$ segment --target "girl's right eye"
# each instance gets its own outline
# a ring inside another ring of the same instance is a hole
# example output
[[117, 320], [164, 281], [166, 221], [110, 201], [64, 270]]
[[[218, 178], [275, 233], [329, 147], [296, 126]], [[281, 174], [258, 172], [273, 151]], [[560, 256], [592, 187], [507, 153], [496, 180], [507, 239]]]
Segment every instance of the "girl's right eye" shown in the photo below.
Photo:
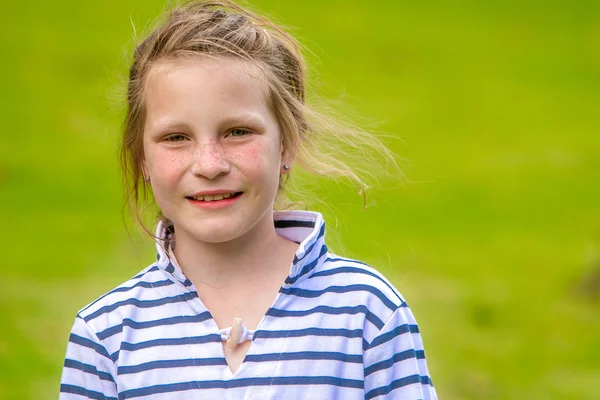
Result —
[[185, 136], [182, 134], [172, 134], [164, 137], [163, 140], [169, 142], [179, 142], [185, 140]]

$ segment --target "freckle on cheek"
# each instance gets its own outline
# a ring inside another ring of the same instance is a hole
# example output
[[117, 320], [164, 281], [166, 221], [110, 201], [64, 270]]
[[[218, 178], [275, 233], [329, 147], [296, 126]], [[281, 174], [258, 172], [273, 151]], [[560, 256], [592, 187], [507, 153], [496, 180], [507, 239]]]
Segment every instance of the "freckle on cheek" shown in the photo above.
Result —
[[182, 159], [165, 156], [157, 157], [156, 161], [157, 169], [162, 172], [164, 176], [176, 175], [178, 170], [182, 167], [184, 163]]

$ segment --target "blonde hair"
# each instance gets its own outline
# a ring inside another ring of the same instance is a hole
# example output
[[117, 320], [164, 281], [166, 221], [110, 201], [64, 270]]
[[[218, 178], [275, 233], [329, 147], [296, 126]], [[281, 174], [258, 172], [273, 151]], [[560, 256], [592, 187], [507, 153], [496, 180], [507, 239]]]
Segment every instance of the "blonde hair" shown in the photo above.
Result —
[[[366, 147], [375, 150], [382, 158], [395, 164], [393, 154], [373, 135], [317, 111], [305, 104], [306, 64], [295, 39], [281, 28], [268, 20], [228, 0], [205, 1], [193, 0], [178, 6], [167, 12], [164, 22], [157, 27], [136, 47], [130, 69], [127, 90], [127, 109], [120, 151], [120, 160], [123, 171], [126, 203], [144, 228], [140, 214], [140, 206], [148, 201], [150, 189], [143, 176], [142, 164], [143, 156], [143, 136], [145, 116], [144, 89], [151, 68], [156, 62], [192, 56], [204, 56], [240, 59], [257, 65], [263, 74], [267, 91], [267, 101], [280, 126], [284, 149], [295, 156], [295, 162], [307, 171], [321, 176], [346, 178], [356, 183], [363, 194], [367, 186], [364, 175], [369, 175], [366, 168], [352, 168], [347, 162], [353, 154], [363, 158]], [[283, 204], [285, 181], [281, 177], [277, 204]], [[363, 166], [377, 164], [377, 160], [359, 160]], [[164, 216], [159, 211], [159, 219], [166, 220]]]

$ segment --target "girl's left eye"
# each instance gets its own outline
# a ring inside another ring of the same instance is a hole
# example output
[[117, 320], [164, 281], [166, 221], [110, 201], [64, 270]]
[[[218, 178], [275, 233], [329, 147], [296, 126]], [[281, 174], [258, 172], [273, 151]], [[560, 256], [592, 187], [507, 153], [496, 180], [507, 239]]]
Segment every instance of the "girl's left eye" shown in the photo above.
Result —
[[229, 132], [229, 136], [235, 137], [239, 137], [247, 135], [251, 133], [250, 131], [245, 129], [240, 128], [236, 128], [234, 129], [233, 129]]

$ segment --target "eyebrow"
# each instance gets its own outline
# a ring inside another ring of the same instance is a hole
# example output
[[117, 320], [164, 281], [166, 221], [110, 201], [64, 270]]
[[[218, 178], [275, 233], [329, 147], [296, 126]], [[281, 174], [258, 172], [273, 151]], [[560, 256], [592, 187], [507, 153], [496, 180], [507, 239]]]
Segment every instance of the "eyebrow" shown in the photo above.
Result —
[[157, 121], [147, 124], [147, 129], [152, 133], [159, 133], [166, 130], [185, 130], [189, 128], [188, 124], [182, 121], [176, 119], [166, 118], [162, 118]]
[[245, 113], [241, 114], [234, 114], [223, 116], [221, 119], [221, 124], [228, 125], [242, 123], [240, 124], [258, 125], [263, 126], [265, 123], [264, 119], [258, 115], [254, 113]]
[[[245, 113], [241, 114], [236, 114], [226, 115], [222, 117], [219, 117], [219, 123], [218, 128], [222, 129], [226, 127], [230, 127], [237, 124], [263, 127], [265, 123], [264, 119], [257, 114], [253, 113]], [[189, 129], [190, 125], [186, 122], [178, 119], [179, 118], [164, 117], [147, 125], [151, 133], [160, 132], [166, 130], [184, 130]]]

